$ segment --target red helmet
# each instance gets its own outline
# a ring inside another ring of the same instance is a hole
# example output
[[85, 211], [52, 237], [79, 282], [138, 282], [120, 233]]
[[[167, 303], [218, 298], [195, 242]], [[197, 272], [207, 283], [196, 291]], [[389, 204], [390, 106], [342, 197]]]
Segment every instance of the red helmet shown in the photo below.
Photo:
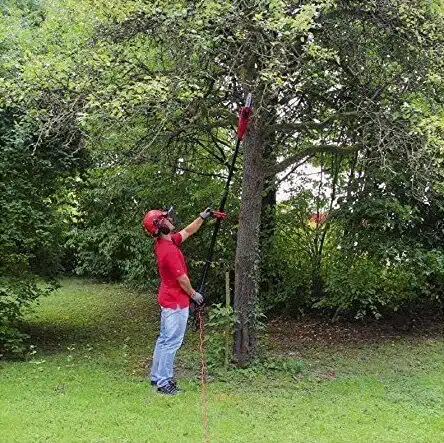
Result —
[[143, 219], [142, 226], [147, 232], [153, 236], [159, 235], [159, 230], [162, 225], [164, 220], [168, 217], [168, 211], [156, 210], [151, 210], [146, 213]]

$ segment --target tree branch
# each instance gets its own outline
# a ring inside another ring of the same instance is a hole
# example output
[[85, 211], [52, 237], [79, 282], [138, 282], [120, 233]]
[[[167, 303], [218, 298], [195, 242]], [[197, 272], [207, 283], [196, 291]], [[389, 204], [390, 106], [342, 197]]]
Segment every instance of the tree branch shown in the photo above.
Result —
[[322, 129], [330, 123], [336, 120], [342, 120], [346, 119], [349, 120], [358, 116], [358, 111], [352, 111], [350, 112], [340, 113], [336, 113], [328, 117], [320, 122], [308, 121], [304, 122], [284, 123], [274, 125], [270, 126], [270, 131], [287, 132], [297, 131], [311, 129]]
[[221, 157], [214, 152], [210, 149], [203, 143], [198, 139], [196, 138], [192, 138], [192, 140], [200, 146], [202, 147], [202, 149], [210, 155], [220, 163], [226, 166], [230, 166], [229, 165], [227, 161], [226, 158]]
[[344, 154], [356, 152], [359, 148], [359, 146], [327, 145], [319, 145], [308, 148], [299, 153], [294, 154], [277, 164], [272, 166], [265, 170], [264, 177], [267, 178], [271, 177], [283, 171], [294, 164], [299, 162], [308, 156], [323, 152], [340, 153]]
[[223, 180], [227, 180], [227, 177], [219, 174], [207, 173], [202, 172], [193, 170], [192, 169], [184, 168], [179, 166], [175, 166], [173, 167], [177, 170], [194, 174], [201, 176], [204, 176], [214, 178], [219, 178]]
[[209, 134], [216, 147], [219, 151], [225, 162], [227, 161], [227, 158], [224, 151], [219, 145], [219, 143], [224, 143], [226, 146], [226, 144], [216, 137], [213, 133], [213, 131], [210, 131]]
[[312, 155], [308, 156], [299, 163], [298, 163], [295, 165], [293, 167], [283, 178], [277, 181], [276, 182], [274, 185], [276, 188], [283, 182], [292, 174], [301, 166], [311, 159], [315, 155]]

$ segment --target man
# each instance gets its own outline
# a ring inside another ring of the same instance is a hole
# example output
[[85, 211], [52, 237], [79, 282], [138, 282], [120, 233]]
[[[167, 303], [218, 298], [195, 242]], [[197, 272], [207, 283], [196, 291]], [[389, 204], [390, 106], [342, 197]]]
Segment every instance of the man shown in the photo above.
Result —
[[161, 308], [161, 319], [160, 332], [155, 346], [151, 371], [151, 384], [157, 387], [157, 391], [162, 394], [173, 395], [183, 392], [177, 386], [173, 378], [175, 356], [183, 341], [189, 312], [189, 307], [191, 298], [197, 305], [203, 304], [203, 296], [193, 288], [189, 279], [185, 259], [180, 248], [182, 243], [199, 230], [205, 220], [214, 214], [211, 208], [206, 208], [198, 218], [178, 233], [174, 233], [173, 221], [168, 211], [152, 210], [145, 214], [143, 221], [143, 228], [156, 239], [154, 247], [160, 279], [160, 284], [158, 292], [158, 302]]

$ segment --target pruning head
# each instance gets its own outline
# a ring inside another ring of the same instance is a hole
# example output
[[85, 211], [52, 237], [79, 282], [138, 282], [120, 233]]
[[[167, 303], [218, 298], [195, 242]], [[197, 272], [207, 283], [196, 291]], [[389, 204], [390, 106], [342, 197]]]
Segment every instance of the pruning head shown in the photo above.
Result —
[[251, 102], [252, 104], [252, 95], [253, 94], [249, 93], [246, 100], [245, 105], [245, 106], [240, 109], [237, 132], [238, 140], [243, 140], [245, 134], [247, 130], [248, 124], [249, 119], [252, 113]]

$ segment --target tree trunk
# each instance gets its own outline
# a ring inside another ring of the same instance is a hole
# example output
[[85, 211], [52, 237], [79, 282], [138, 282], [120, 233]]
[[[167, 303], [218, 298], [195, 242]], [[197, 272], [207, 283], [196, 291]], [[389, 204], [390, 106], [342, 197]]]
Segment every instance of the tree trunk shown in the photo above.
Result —
[[260, 263], [260, 294], [267, 294], [276, 282], [276, 269], [274, 269], [274, 265], [270, 258], [271, 249], [273, 245], [274, 235], [276, 227], [276, 214], [277, 194], [274, 179], [264, 181], [264, 193], [262, 199], [261, 219], [260, 230], [260, 250], [261, 254]]
[[[273, 176], [265, 179], [263, 192], [261, 214], [260, 237], [260, 265], [259, 269], [260, 281], [260, 294], [268, 294], [269, 292], [277, 282], [276, 270], [271, 256], [276, 226], [276, 212], [277, 196], [276, 177]], [[277, 164], [276, 149], [277, 142], [275, 132], [268, 134], [266, 140], [264, 140], [263, 159], [264, 168], [269, 169]], [[269, 125], [275, 125], [277, 120], [278, 98], [276, 96], [270, 98], [264, 117]]]
[[242, 195], [236, 253], [235, 268], [235, 288], [234, 307], [236, 318], [234, 349], [234, 358], [238, 366], [243, 367], [247, 365], [254, 356], [256, 348], [256, 341], [255, 318], [257, 301], [259, 277], [258, 267], [259, 257], [259, 238], [263, 186], [263, 160], [262, 156], [263, 146], [263, 139], [262, 132], [258, 126], [253, 125], [246, 140], [245, 145], [243, 171]]
[[277, 193], [276, 188], [274, 183], [274, 179], [270, 180], [267, 180], [264, 182], [265, 192], [262, 199], [261, 222], [261, 236], [267, 239], [273, 236], [275, 232], [276, 218], [276, 213]]

